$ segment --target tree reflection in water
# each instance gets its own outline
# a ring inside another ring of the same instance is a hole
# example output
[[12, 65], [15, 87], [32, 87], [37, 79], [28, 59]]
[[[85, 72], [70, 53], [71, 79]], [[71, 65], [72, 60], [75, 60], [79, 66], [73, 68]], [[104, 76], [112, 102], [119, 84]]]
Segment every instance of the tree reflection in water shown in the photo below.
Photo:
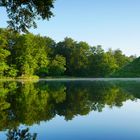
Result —
[[35, 132], [33, 135], [30, 133], [29, 132], [29, 128], [23, 129], [22, 130], [17, 128], [13, 129], [11, 129], [7, 132], [6, 136], [7, 134], [7, 140], [36, 140], [37, 136], [37, 135]]
[[9, 134], [16, 134], [18, 130], [10, 129], [13, 128], [17, 128], [20, 124], [24, 124], [29, 126], [35, 124], [40, 123], [40, 121], [49, 121], [57, 115], [64, 116], [66, 120], [72, 120], [75, 116], [80, 115], [87, 115], [91, 111], [96, 111], [101, 112], [107, 104], [111, 108], [115, 106], [121, 107], [125, 101], [130, 100], [135, 100], [140, 97], [140, 82], [100, 82], [102, 81], [94, 82], [49, 82], [43, 81], [35, 83], [29, 82], [8, 82], [0, 82], [0, 130], [9, 129]]

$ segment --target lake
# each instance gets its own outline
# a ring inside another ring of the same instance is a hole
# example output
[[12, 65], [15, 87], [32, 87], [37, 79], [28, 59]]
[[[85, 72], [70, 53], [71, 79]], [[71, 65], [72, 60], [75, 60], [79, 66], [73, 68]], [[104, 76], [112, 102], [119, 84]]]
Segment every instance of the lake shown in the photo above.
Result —
[[140, 140], [140, 122], [139, 124], [140, 116], [140, 80], [138, 79], [93, 79], [92, 80], [88, 79], [71, 79], [66, 79], [58, 80], [60, 79], [48, 80], [43, 79], [35, 82], [27, 81], [0, 81], [0, 140], [14, 140], [22, 138], [26, 138], [26, 140], [94, 140]]

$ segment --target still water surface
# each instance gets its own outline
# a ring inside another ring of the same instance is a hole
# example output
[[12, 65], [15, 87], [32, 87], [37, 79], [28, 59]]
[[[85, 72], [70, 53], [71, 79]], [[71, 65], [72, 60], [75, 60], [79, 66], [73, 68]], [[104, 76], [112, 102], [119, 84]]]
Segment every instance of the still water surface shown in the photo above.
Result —
[[140, 80], [127, 80], [115, 80], [111, 81], [101, 80], [89, 81], [67, 80], [58, 81], [60, 80], [47, 81], [43, 80], [38, 82], [16, 81], [1, 81], [0, 84], [0, 140], [15, 140], [17, 136], [17, 138], [27, 138], [27, 140], [95, 140], [140, 140]]

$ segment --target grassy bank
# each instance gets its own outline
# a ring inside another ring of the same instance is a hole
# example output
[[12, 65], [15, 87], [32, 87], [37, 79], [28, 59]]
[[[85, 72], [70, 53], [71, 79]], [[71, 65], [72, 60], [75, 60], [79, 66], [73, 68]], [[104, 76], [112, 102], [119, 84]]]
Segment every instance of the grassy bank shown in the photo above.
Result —
[[38, 76], [34, 75], [32, 76], [27, 76], [13, 77], [0, 77], [0, 80], [19, 80], [30, 81], [34, 81], [35, 79], [35, 81], [40, 79]]

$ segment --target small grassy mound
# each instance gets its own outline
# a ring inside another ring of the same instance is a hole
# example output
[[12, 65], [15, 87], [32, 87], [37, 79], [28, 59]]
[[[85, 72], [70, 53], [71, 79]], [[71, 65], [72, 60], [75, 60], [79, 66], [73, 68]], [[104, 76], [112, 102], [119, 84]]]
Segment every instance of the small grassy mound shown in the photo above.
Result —
[[133, 77], [131, 78], [140, 77], [140, 57], [136, 59], [132, 62], [123, 67], [119, 70], [112, 74], [111, 77], [114, 77], [127, 78], [125, 77], [129, 78]]

